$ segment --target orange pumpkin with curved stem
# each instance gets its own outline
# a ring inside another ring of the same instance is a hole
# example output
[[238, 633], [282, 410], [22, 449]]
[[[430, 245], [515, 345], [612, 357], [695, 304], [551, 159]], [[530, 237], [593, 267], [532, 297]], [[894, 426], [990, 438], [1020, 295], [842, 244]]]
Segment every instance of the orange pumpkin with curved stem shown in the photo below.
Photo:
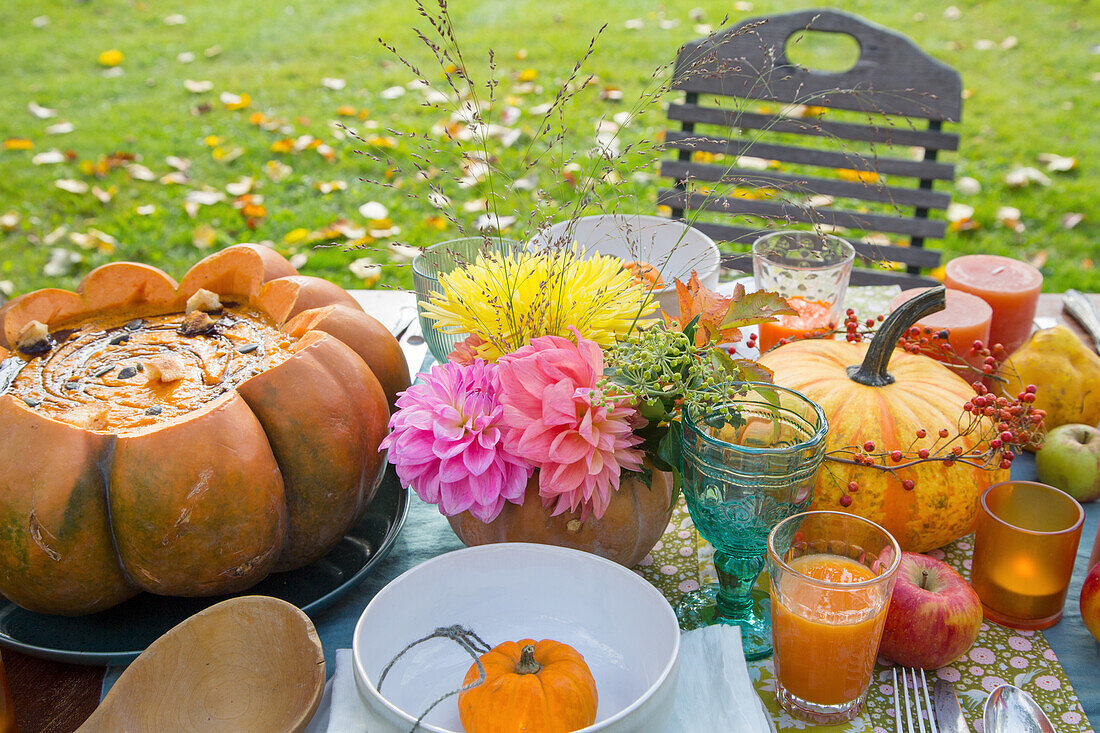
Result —
[[[943, 308], [943, 288], [924, 293], [899, 307], [882, 325], [871, 344], [826, 340], [796, 341], [769, 351], [759, 363], [773, 371], [775, 383], [798, 391], [821, 406], [829, 422], [827, 443], [829, 452], [873, 442], [876, 451], [935, 449], [940, 428], [955, 432], [966, 402], [974, 397], [974, 390], [948, 368], [927, 356], [906, 353], [894, 348], [901, 334], [924, 315]], [[1008, 469], [990, 470], [958, 463], [924, 462], [891, 473], [876, 468], [826, 461], [819, 474], [811, 509], [851, 512], [882, 525], [896, 538], [904, 551], [925, 552], [971, 533], [978, 509], [978, 498], [985, 487], [1008, 478]], [[968, 452], [980, 442], [974, 433], [958, 436], [956, 444]], [[859, 486], [854, 494], [848, 490], [852, 480]], [[911, 491], [903, 486], [906, 479], [914, 482]], [[925, 438], [915, 437], [921, 428], [928, 434]]]
[[[237, 245], [204, 258], [178, 282], [156, 268], [134, 263], [110, 263], [87, 274], [76, 293], [51, 288], [16, 297], [0, 310], [0, 464], [0, 593], [34, 611], [74, 615], [101, 611], [143, 590], [166, 595], [208, 595], [242, 591], [272, 572], [308, 565], [337, 543], [372, 498], [386, 465], [377, 448], [386, 430], [390, 404], [410, 380], [396, 340], [344, 291], [324, 280], [301, 276], [275, 251], [256, 245]], [[183, 322], [190, 298], [214, 303], [209, 314], [196, 311], [205, 330], [186, 332]], [[20, 353], [20, 338], [49, 332], [45, 354]], [[340, 310], [340, 319], [325, 318], [332, 306]]]
[[[469, 733], [570, 733], [595, 723], [598, 695], [594, 679], [581, 654], [568, 645], [555, 641], [526, 639], [502, 643], [480, 657], [486, 677], [482, 683], [460, 694], [458, 705], [463, 729]], [[477, 682], [479, 675], [478, 664], [473, 664], [466, 675], [462, 686]]]

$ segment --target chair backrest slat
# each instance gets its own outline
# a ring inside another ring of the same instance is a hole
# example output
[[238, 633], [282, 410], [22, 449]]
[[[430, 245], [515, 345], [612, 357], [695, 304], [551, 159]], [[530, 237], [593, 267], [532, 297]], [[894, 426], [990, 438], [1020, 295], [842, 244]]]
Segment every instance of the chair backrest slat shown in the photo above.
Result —
[[689, 209], [736, 215], [751, 215], [786, 223], [803, 223], [832, 229], [839, 227], [850, 229], [898, 234], [928, 238], [939, 238], [943, 236], [946, 226], [944, 222], [936, 220], [896, 217], [851, 211], [801, 206], [792, 202], [775, 202], [694, 193], [688, 194], [678, 190], [663, 189], [658, 192], [658, 203], [674, 209]]
[[922, 160], [907, 160], [894, 158], [874, 157], [848, 152], [835, 152], [816, 149], [763, 143], [752, 140], [733, 140], [702, 135], [692, 132], [668, 131], [666, 135], [665, 148], [709, 152], [735, 156], [748, 155], [752, 157], [798, 164], [819, 166], [829, 168], [873, 172], [925, 179], [952, 180], [954, 176], [954, 165]]
[[871, 127], [865, 124], [826, 121], [812, 117], [805, 118], [785, 117], [689, 104], [670, 104], [668, 108], [668, 119], [677, 121], [717, 125], [727, 128], [762, 130], [778, 133], [790, 133], [877, 143], [893, 146], [911, 146], [929, 149], [954, 151], [958, 149], [959, 138], [957, 134], [928, 131], [885, 121], [882, 127]]
[[[882, 261], [905, 262], [924, 267], [935, 267], [939, 261], [938, 252], [921, 248], [909, 248], [890, 245], [876, 245], [853, 240], [852, 244], [860, 258]], [[700, 222], [693, 225], [716, 240], [749, 243], [759, 236], [759, 230], [714, 223]], [[731, 261], [737, 258], [746, 257], [745, 263], [751, 271], [751, 257], [746, 253], [729, 256]]]
[[[933, 282], [919, 273], [939, 265], [940, 252], [922, 246], [945, 235], [946, 222], [928, 216], [950, 206], [950, 193], [934, 190], [935, 183], [954, 180], [956, 166], [940, 159], [939, 152], [959, 149], [959, 135], [942, 130], [944, 122], [957, 122], [961, 115], [962, 83], [957, 71], [924, 53], [905, 36], [841, 11], [821, 8], [756, 19], [685, 45], [676, 59], [673, 87], [685, 93], [683, 101], [669, 105], [667, 118], [681, 128], [666, 130], [664, 144], [676, 158], [662, 161], [660, 174], [675, 186], [658, 191], [658, 202], [717, 240], [745, 246], [767, 229], [811, 227], [848, 236], [862, 261], [898, 262], [905, 271], [856, 269], [851, 282], [915, 284]], [[859, 57], [849, 70], [834, 73], [803, 68], [789, 60], [786, 49], [806, 30], [851, 35], [859, 46]], [[743, 254], [723, 255], [723, 264], [751, 270], [751, 258]]]
[[780, 192], [795, 196], [811, 196], [816, 194], [889, 204], [896, 207], [903, 206], [945, 210], [952, 200], [948, 194], [927, 189], [899, 187], [781, 173], [740, 168], [728, 168], [718, 165], [702, 163], [689, 163], [676, 160], [664, 160], [661, 165], [660, 176], [677, 180], [691, 180], [735, 185], [743, 189], [775, 189]]

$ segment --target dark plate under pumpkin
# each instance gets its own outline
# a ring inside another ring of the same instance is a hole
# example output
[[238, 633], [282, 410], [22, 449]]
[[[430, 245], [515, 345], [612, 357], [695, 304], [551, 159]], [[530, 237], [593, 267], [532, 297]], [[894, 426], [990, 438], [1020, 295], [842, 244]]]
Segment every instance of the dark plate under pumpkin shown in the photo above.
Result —
[[[58, 616], [31, 612], [5, 601], [0, 601], [0, 646], [14, 649], [31, 656], [78, 664], [121, 665], [130, 663], [152, 642], [180, 622], [209, 606], [233, 596], [193, 598], [167, 597], [145, 593], [101, 613], [78, 617]], [[388, 467], [378, 491], [362, 517], [330, 552], [307, 567], [270, 576], [257, 585], [237, 595], [267, 595], [286, 600], [312, 616], [329, 606], [359, 583], [390, 550], [406, 518], [408, 507], [408, 491], [401, 488], [392, 467]]]

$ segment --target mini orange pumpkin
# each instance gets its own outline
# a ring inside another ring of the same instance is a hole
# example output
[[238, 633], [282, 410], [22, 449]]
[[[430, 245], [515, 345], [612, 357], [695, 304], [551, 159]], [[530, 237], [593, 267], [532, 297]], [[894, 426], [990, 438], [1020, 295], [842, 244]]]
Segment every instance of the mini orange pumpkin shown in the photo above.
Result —
[[[458, 702], [461, 722], [467, 733], [569, 733], [586, 727], [595, 722], [598, 698], [594, 679], [581, 654], [568, 645], [556, 641], [524, 639], [518, 642], [512, 641], [502, 643], [480, 657], [487, 679], [481, 684], [461, 694]], [[480, 674], [475, 663], [465, 675], [464, 686], [475, 682]]]

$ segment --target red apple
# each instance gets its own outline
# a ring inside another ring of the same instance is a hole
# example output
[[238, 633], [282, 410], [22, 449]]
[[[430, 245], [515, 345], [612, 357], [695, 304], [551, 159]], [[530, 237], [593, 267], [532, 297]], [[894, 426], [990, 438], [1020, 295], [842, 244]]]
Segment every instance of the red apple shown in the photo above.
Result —
[[940, 560], [919, 553], [903, 552], [896, 583], [892, 594], [879, 654], [901, 665], [933, 670], [950, 663], [969, 650], [977, 636], [984, 616], [981, 602], [971, 586], [952, 568]]
[[1084, 581], [1080, 601], [1080, 608], [1083, 621], [1094, 638], [1100, 641], [1100, 562], [1091, 568]]

